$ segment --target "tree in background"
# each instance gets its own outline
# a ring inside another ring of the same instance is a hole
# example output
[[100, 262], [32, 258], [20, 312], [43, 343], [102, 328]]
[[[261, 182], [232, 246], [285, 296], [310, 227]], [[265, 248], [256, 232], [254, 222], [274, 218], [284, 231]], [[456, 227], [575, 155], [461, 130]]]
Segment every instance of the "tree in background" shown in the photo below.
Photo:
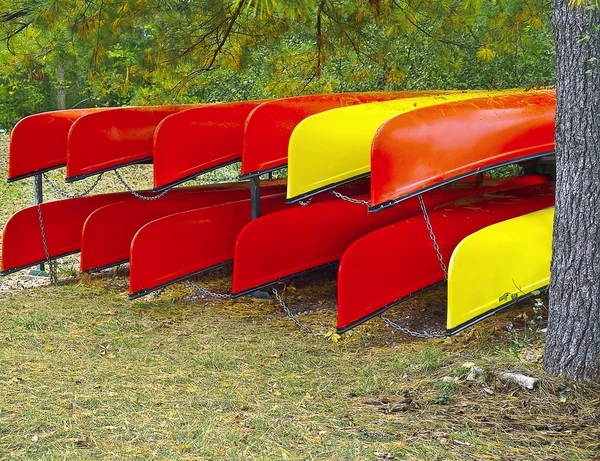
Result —
[[548, 372], [576, 379], [600, 380], [600, 171], [598, 167], [600, 156], [600, 17], [597, 1], [585, 1], [555, 0], [553, 21], [557, 55], [557, 121], [556, 126], [557, 188], [548, 334], [543, 365]]
[[298, 95], [303, 93], [430, 88], [481, 88], [548, 85], [554, 79], [553, 52], [548, 3], [541, 0], [508, 0], [501, 2], [398, 0], [233, 0], [226, 2], [211, 0], [62, 0], [0, 0], [0, 36], [6, 45], [0, 52], [0, 125], [8, 127], [27, 114], [61, 107], [63, 99], [67, 107], [80, 106], [205, 102]]

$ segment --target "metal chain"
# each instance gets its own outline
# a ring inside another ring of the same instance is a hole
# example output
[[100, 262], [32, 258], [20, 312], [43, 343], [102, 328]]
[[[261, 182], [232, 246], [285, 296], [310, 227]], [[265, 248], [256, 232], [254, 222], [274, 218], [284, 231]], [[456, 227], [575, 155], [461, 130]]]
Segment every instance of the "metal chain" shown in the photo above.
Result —
[[288, 317], [302, 330], [306, 333], [314, 335], [321, 336], [321, 334], [314, 331], [306, 326], [301, 322], [298, 319], [291, 311], [286, 304], [275, 287], [273, 287], [272, 292], [276, 298], [279, 304]]
[[38, 203], [37, 206], [38, 215], [40, 227], [42, 241], [45, 255], [48, 266], [50, 281], [52, 285], [58, 285], [58, 279], [56, 269], [55, 261], [51, 260], [50, 254], [48, 246], [43, 217], [41, 203]]
[[103, 174], [99, 174], [91, 186], [83, 192], [75, 194], [71, 194], [61, 189], [50, 179], [46, 173], [43, 173], [43, 177], [46, 182], [51, 188], [55, 192], [59, 195], [63, 197], [72, 199], [76, 198], [80, 198], [89, 194], [94, 190], [99, 183], [101, 179]]
[[368, 201], [356, 199], [342, 194], [334, 190], [330, 192], [338, 198], [351, 203], [363, 205], [368, 206], [370, 205], [370, 202]]
[[411, 336], [426, 339], [439, 339], [446, 338], [448, 335], [444, 333], [439, 333], [423, 331], [415, 331], [397, 324], [386, 317], [380, 316], [387, 326], [394, 329]]
[[[441, 269], [444, 274], [445, 280], [448, 280], [448, 273], [446, 264], [444, 262], [437, 239], [432, 226], [422, 195], [418, 195], [418, 197], [421, 209], [429, 234], [430, 239], [433, 245]], [[428, 339], [439, 339], [447, 337], [448, 334], [423, 331], [415, 331], [400, 325], [381, 315], [380, 317], [388, 327], [395, 329], [403, 333], [414, 337]]]
[[447, 267], [445, 263], [442, 255], [434, 232], [432, 226], [426, 207], [423, 200], [422, 195], [418, 195], [419, 200], [424, 219], [429, 233], [430, 238], [432, 242], [440, 267], [444, 274], [444, 279], [448, 281], [448, 274]]
[[145, 196], [140, 194], [129, 185], [120, 174], [117, 169], [113, 170], [113, 171], [118, 179], [127, 191], [137, 198], [146, 201], [153, 201], [161, 198], [165, 196], [172, 188], [166, 190], [161, 193], [151, 196]]
[[232, 298], [231, 294], [225, 294], [213, 292], [205, 288], [199, 286], [190, 281], [187, 281], [187, 285], [202, 294], [202, 295], [209, 296], [222, 299], [230, 299]]

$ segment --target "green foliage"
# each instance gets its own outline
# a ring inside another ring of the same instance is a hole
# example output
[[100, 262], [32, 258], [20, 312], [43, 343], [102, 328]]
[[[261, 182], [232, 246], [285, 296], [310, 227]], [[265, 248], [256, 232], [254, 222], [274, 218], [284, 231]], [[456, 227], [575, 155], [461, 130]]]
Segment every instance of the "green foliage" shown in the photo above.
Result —
[[229, 3], [210, 0], [89, 0], [83, 3], [72, 0], [0, 0], [0, 35], [6, 44], [0, 51], [0, 128], [8, 128], [26, 114], [57, 108], [58, 88], [66, 89], [66, 107], [234, 100], [326, 92], [436, 88], [489, 88], [548, 85], [554, 81], [554, 55], [549, 18], [550, 3], [540, 0], [509, 0], [492, 2], [441, 0], [317, 0], [236, 0]]

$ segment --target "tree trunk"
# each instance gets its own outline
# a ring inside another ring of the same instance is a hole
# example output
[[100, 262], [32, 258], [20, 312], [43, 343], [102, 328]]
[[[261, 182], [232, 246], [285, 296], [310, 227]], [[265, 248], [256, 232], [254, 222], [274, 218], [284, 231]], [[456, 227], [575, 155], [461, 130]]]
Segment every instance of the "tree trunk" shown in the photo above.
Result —
[[553, 22], [557, 56], [557, 107], [556, 130], [557, 186], [548, 331], [543, 366], [550, 373], [578, 380], [600, 380], [600, 69], [600, 13], [583, 7], [571, 8], [571, 0], [555, 0]]
[[60, 62], [57, 67], [56, 75], [57, 95], [57, 109], [62, 110], [66, 109], [66, 85], [64, 73], [64, 68], [62, 62]]

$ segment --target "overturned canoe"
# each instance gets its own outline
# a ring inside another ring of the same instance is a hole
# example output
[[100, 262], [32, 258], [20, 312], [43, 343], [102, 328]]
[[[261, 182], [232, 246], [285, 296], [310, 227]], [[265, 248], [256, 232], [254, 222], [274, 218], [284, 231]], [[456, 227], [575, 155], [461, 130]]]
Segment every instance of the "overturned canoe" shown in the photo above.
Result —
[[100, 109], [79, 109], [47, 112], [33, 115], [24, 118], [17, 123], [11, 133], [8, 168], [8, 181], [11, 182], [54, 169], [65, 166], [67, 161], [67, 142], [69, 131], [76, 120], [85, 115], [101, 111], [108, 110], [100, 107]]
[[243, 147], [245, 121], [251, 111], [264, 101], [245, 101], [236, 103], [216, 104], [187, 110], [169, 116], [160, 122], [154, 134], [153, 162], [155, 191], [161, 191], [194, 178], [201, 174], [241, 160]]
[[[550, 265], [552, 253], [552, 236], [554, 208], [548, 208], [492, 225], [470, 235], [461, 241], [453, 252], [448, 269], [448, 307], [447, 328], [450, 333], [456, 333], [514, 303], [548, 285], [550, 276]], [[498, 257], [482, 258], [481, 255], [498, 255]]]
[[383, 123], [373, 141], [371, 160], [371, 210], [376, 211], [422, 192], [474, 173], [503, 165], [546, 155], [554, 150], [554, 135], [556, 96], [554, 91], [547, 90], [513, 94], [448, 103], [444, 105], [424, 108], [400, 115]]
[[[417, 215], [410, 218], [380, 229], [354, 242], [343, 255], [338, 272], [338, 331], [344, 332], [381, 313], [393, 305], [410, 298], [444, 281], [444, 277], [423, 216]], [[539, 210], [554, 205], [554, 182], [507, 191], [466, 198], [430, 211], [429, 217], [444, 263], [448, 264], [452, 252], [459, 242], [468, 235], [492, 224]]]
[[[250, 198], [248, 182], [236, 183], [188, 188], [177, 188], [158, 200], [152, 201], [137, 200], [118, 203], [102, 207], [91, 213], [85, 222], [81, 238], [81, 249], [80, 270], [93, 272], [129, 261], [131, 243], [138, 230], [151, 221], [170, 215], [193, 209], [246, 199]], [[285, 182], [269, 181], [262, 186], [263, 194], [276, 193], [283, 193], [285, 189]]]
[[66, 180], [70, 182], [78, 180], [113, 169], [131, 164], [148, 162], [152, 161], [153, 138], [156, 127], [164, 118], [177, 112], [196, 107], [195, 105], [177, 105], [169, 106], [123, 107], [85, 115], [76, 120], [69, 133], [68, 140], [68, 153], [66, 175]]
[[369, 174], [373, 139], [381, 125], [391, 118], [417, 109], [461, 100], [501, 94], [503, 92], [483, 92], [445, 93], [397, 100], [371, 103], [339, 108], [313, 115], [300, 122], [294, 130], [290, 139], [288, 155], [288, 202], [294, 202], [308, 197]]
[[[416, 198], [378, 214], [369, 213], [364, 205], [338, 200], [313, 204], [307, 207], [297, 207], [263, 216], [247, 224], [238, 236], [235, 248], [232, 294], [239, 297], [266, 286], [304, 272], [338, 262], [346, 250], [355, 241], [374, 230], [420, 213], [420, 204]], [[474, 182], [459, 182], [424, 195], [424, 201], [428, 207], [434, 207], [464, 197], [548, 182], [544, 176], [531, 175], [485, 181], [480, 186]], [[366, 200], [368, 196], [353, 195], [353, 199]]]
[[[137, 232], [131, 244], [130, 257], [130, 299], [134, 299], [209, 270], [232, 262], [235, 244], [239, 232], [251, 219], [250, 199], [234, 202], [177, 213], [148, 223]], [[273, 195], [264, 195], [261, 199], [261, 211], [266, 214], [282, 209], [285, 205], [285, 195], [281, 193]]]
[[303, 120], [312, 115], [336, 108], [379, 101], [383, 101], [414, 97], [434, 93], [432, 92], [376, 92], [329, 94], [302, 96], [272, 101], [263, 103], [252, 111], [247, 119], [243, 142], [243, 155], [241, 173], [242, 178], [256, 176], [286, 167], [288, 160], [288, 147], [291, 135], [296, 126]]
[[48, 260], [79, 252], [81, 243], [81, 232], [85, 221], [90, 213], [101, 207], [111, 204], [127, 201], [138, 200], [128, 193], [114, 193], [55, 201], [42, 204], [40, 207], [48, 253], [45, 252], [40, 222], [40, 217], [37, 206], [28, 207], [14, 214], [7, 222], [2, 235], [2, 276], [37, 264]]

